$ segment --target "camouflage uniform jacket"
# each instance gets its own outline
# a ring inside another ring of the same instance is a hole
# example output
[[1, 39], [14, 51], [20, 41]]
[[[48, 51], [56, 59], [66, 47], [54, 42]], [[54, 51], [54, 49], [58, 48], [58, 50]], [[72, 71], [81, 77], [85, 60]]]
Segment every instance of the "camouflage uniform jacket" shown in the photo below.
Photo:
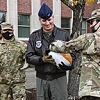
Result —
[[82, 66], [80, 80], [79, 90], [79, 94], [80, 98], [84, 96], [93, 96], [100, 97], [100, 33], [98, 32], [99, 33], [90, 34], [90, 33], [82, 35], [75, 39], [71, 40], [68, 42], [61, 41], [55, 42], [51, 44], [50, 50], [57, 52], [70, 53], [68, 52], [78, 51], [82, 52]]
[[93, 34], [87, 34], [79, 36], [78, 38], [70, 41], [71, 42], [66, 43], [66, 51], [70, 51], [68, 50], [75, 51], [80, 51], [80, 49], [83, 53], [81, 54], [83, 54], [82, 59], [82, 66], [80, 80], [79, 90], [79, 94], [80, 98], [83, 96], [93, 96], [100, 97], [100, 33], [97, 33]]
[[0, 40], [0, 84], [11, 84], [9, 85], [16, 83], [14, 84], [19, 83], [21, 83], [25, 81], [25, 76], [24, 71], [23, 71], [19, 69], [23, 66], [25, 59], [26, 44], [23, 42], [19, 41], [14, 38], [10, 41], [8, 42], [6, 42], [2, 37], [2, 40]]

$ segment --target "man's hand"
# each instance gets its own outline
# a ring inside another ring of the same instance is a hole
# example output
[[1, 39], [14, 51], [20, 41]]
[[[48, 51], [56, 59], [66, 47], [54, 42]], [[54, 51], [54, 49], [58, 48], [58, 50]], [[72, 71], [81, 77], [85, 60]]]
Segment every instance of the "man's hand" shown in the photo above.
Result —
[[55, 65], [56, 65], [56, 63], [54, 59], [53, 59], [51, 55], [50, 56], [46, 54], [48, 53], [44, 53], [43, 57], [42, 58], [43, 62], [47, 63], [51, 63]]
[[28, 62], [27, 64], [26, 60], [25, 58], [25, 62], [23, 66], [23, 67], [20, 68], [20, 70], [26, 69], [28, 66]]
[[71, 66], [66, 66], [62, 61], [61, 63], [63, 64], [59, 64], [59, 67], [58, 68], [62, 70], [72, 70], [74, 68]]

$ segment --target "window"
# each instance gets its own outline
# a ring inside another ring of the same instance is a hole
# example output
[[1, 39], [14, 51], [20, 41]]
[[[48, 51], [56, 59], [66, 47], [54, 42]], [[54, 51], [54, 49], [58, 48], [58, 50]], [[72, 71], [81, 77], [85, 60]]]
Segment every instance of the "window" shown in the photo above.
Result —
[[[70, 19], [68, 18], [62, 18], [61, 21], [61, 28], [65, 29], [66, 30], [70, 33]], [[85, 18], [82, 22], [82, 34], [85, 34], [86, 32], [86, 22]]]
[[83, 20], [82, 23], [82, 34], [85, 34], [86, 32], [86, 20]]
[[0, 24], [3, 22], [5, 22], [5, 13], [4, 12], [0, 12]]
[[62, 28], [66, 30], [70, 33], [70, 19], [68, 18], [61, 18], [61, 28]]
[[30, 15], [25, 15], [19, 14], [18, 17], [18, 37], [21, 38], [28, 38], [30, 34]]

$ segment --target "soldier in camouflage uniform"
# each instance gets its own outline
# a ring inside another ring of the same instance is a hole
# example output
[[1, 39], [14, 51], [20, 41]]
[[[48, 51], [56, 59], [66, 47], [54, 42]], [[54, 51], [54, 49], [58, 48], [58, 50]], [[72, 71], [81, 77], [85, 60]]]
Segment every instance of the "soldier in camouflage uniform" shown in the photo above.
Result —
[[2, 39], [1, 28], [1, 24], [0, 27], [0, 41]]
[[16, 40], [14, 35], [13, 32], [13, 26], [9, 23], [5, 22], [1, 24], [1, 28], [2, 38], [0, 42], [0, 100], [26, 100], [25, 97], [25, 89], [24, 85], [25, 79], [25, 75], [24, 70], [20, 70], [20, 69], [23, 65], [25, 61], [25, 57], [26, 45], [24, 42]]
[[79, 90], [79, 94], [80, 100], [100, 100], [100, 9], [98, 9], [94, 11], [93, 10], [91, 18], [90, 18], [86, 21], [90, 23], [90, 27], [93, 29], [91, 30], [95, 33], [90, 33], [82, 35], [75, 39], [71, 40], [68, 42], [61, 41], [53, 42], [50, 46], [50, 50], [57, 52], [61, 52], [66, 53], [74, 51], [81, 52], [82, 52], [82, 66], [80, 79]]

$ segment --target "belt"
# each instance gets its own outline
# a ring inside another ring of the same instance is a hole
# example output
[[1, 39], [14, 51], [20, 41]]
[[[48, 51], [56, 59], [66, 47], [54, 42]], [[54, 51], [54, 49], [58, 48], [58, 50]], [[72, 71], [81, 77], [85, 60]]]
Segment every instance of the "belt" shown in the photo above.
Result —
[[64, 76], [66, 76], [66, 72], [59, 73], [55, 74], [45, 74], [37, 72], [36, 75], [37, 77], [45, 80], [50, 81], [58, 78]]

